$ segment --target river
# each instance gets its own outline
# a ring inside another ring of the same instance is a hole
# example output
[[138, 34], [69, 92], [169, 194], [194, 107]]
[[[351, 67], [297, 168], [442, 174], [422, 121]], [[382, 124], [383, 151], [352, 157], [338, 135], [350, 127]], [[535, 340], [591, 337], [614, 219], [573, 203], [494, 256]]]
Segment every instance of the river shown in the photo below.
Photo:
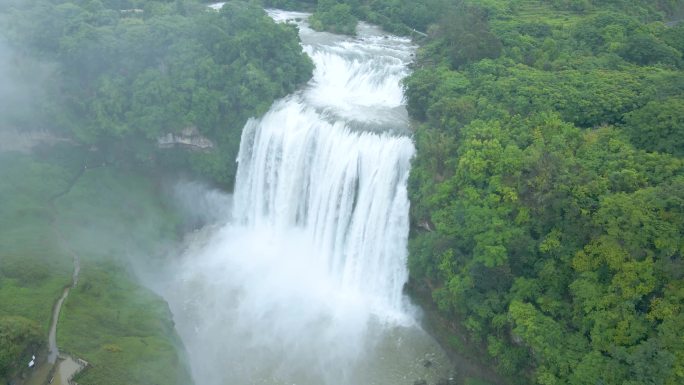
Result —
[[429, 385], [449, 376], [448, 360], [435, 341], [422, 330], [417, 319], [419, 312], [402, 292], [408, 276], [406, 264], [409, 223], [406, 185], [414, 148], [410, 135], [401, 81], [406, 76], [416, 47], [407, 39], [389, 35], [369, 25], [360, 24], [356, 38], [312, 31], [305, 22], [307, 14], [270, 10], [269, 15], [279, 22], [297, 22], [304, 50], [315, 62], [314, 78], [303, 89], [274, 103], [264, 117], [250, 120], [244, 128], [238, 160], [239, 164], [231, 211], [224, 199], [214, 200], [219, 220], [188, 238], [185, 252], [158, 288], [171, 307], [177, 328], [185, 346], [196, 385], [284, 384], [311, 385], [411, 385], [425, 379]]

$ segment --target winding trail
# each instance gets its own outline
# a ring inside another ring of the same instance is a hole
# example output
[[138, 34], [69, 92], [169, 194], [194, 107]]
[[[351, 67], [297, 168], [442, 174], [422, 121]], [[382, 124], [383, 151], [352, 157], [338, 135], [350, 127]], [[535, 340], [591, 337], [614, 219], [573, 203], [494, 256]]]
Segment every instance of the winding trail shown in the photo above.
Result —
[[60, 242], [60, 246], [72, 257], [74, 267], [70, 284], [66, 286], [53, 308], [48, 337], [48, 355], [46, 364], [41, 365], [25, 383], [27, 385], [69, 385], [76, 384], [71, 381], [75, 374], [84, 369], [88, 364], [83, 360], [64, 354], [60, 354], [56, 339], [58, 323], [62, 307], [71, 290], [77, 286], [80, 272], [80, 256], [72, 249], [57, 223], [57, 210], [55, 204], [56, 200], [68, 194], [86, 171], [88, 165], [84, 165], [69, 182], [65, 189], [49, 197], [49, 205], [52, 216], [52, 228]]
[[68, 296], [71, 289], [77, 287], [78, 279], [80, 272], [80, 257], [74, 250], [70, 248], [68, 243], [57, 225], [57, 211], [55, 205], [56, 200], [68, 194], [84, 173], [87, 167], [84, 165], [70, 182], [64, 190], [55, 194], [50, 198], [49, 202], [53, 217], [52, 226], [63, 248], [72, 256], [74, 268], [72, 275], [72, 279], [71, 284], [64, 288], [63, 293], [54, 306], [53, 311], [48, 338], [48, 348], [49, 346], [48, 361], [49, 364], [55, 364], [59, 354], [59, 350], [56, 341], [57, 326], [62, 306]]
[[80, 257], [70, 246], [57, 224], [57, 210], [55, 204], [56, 200], [68, 194], [85, 172], [87, 168], [85, 164], [69, 182], [65, 189], [49, 197], [48, 203], [52, 219], [51, 227], [57, 236], [61, 247], [69, 253], [73, 261], [73, 269], [71, 282], [63, 289], [62, 294], [56, 302], [53, 308], [48, 337], [48, 352], [47, 361], [43, 363], [39, 362], [32, 374], [22, 383], [25, 385], [71, 385], [76, 384], [71, 381], [75, 374], [84, 369], [88, 364], [83, 360], [64, 354], [60, 354], [56, 339], [58, 323], [62, 307], [71, 289], [77, 286], [80, 270]]

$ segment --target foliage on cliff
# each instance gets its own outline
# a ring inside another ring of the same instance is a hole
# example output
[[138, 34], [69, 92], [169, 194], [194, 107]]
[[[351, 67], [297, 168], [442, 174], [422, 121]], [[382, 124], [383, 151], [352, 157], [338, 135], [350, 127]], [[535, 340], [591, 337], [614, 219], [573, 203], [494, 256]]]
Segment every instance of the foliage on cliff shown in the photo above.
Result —
[[309, 19], [309, 23], [313, 29], [321, 31], [323, 30], [339, 34], [356, 35], [356, 27], [358, 23], [358, 19], [352, 12], [352, 6], [346, 3], [335, 0], [318, 0], [315, 11]]
[[682, 157], [684, 80], [682, 40], [684, 25], [668, 26], [663, 22], [684, 9], [681, 1], [468, 1], [441, 8], [441, 17], [434, 17], [413, 73], [406, 81], [409, 111], [416, 122], [416, 153], [409, 185], [415, 226], [410, 243], [410, 269], [412, 281], [427, 288], [444, 316], [462, 321], [474, 340], [485, 344], [498, 369], [518, 383], [559, 384], [679, 384], [684, 382], [684, 348], [680, 330], [684, 320], [684, 161]]
[[[132, 158], [144, 163], [152, 160], [156, 138], [165, 133], [178, 132], [188, 127], [195, 127], [219, 146], [210, 154], [195, 154], [191, 157], [196, 169], [224, 184], [231, 184], [235, 169], [235, 160], [242, 127], [248, 118], [264, 113], [275, 99], [293, 91], [311, 77], [312, 63], [302, 52], [294, 26], [275, 24], [258, 6], [242, 1], [229, 2], [218, 13], [195, 1], [115, 1], [84, 0], [74, 1], [44, 0], [29, 2], [6, 0], [2, 6], [5, 16], [6, 36], [9, 46], [25, 54], [16, 60], [30, 61], [38, 57], [57, 66], [46, 88], [51, 91], [40, 111], [33, 112], [43, 115], [42, 124], [73, 134], [80, 142], [95, 145], [119, 158]], [[33, 118], [26, 125], [36, 124]]]
[[38, 325], [34, 322], [23, 317], [13, 316], [0, 316], [0, 380], [6, 382], [9, 375], [13, 375], [23, 369], [24, 364], [29, 362], [32, 356], [44, 343]]

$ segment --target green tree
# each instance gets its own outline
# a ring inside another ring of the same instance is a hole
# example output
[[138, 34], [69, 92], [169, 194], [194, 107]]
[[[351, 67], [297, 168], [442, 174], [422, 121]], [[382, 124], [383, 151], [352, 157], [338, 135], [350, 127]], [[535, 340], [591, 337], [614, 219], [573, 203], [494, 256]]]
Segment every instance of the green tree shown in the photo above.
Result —
[[15, 374], [21, 368], [31, 359], [31, 353], [36, 353], [43, 343], [43, 337], [38, 325], [28, 319], [21, 317], [0, 316], [0, 379], [7, 377], [11, 374]]
[[684, 98], [672, 97], [664, 100], [652, 101], [640, 108], [625, 114], [625, 130], [636, 147], [651, 151], [664, 152], [684, 157]]
[[315, 11], [309, 20], [311, 27], [317, 30], [323, 30], [341, 34], [356, 35], [356, 28], [358, 20], [353, 13], [352, 6], [344, 2], [340, 2], [336, 0], [319, 0]]

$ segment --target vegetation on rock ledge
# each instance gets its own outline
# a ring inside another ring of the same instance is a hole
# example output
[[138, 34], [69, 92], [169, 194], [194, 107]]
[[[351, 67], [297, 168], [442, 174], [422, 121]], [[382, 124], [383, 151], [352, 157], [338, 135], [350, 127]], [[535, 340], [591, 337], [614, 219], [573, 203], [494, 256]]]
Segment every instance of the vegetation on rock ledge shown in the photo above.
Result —
[[82, 143], [96, 146], [113, 158], [145, 164], [155, 160], [156, 139], [165, 133], [177, 133], [188, 127], [194, 127], [218, 145], [211, 153], [196, 152], [187, 155], [194, 170], [224, 185], [232, 184], [236, 167], [235, 162], [242, 128], [248, 118], [263, 114], [274, 100], [292, 92], [311, 77], [313, 65], [299, 45], [295, 26], [274, 23], [256, 4], [239, 1], [227, 3], [220, 11], [214, 12], [198, 1], [184, 0], [172, 1], [80, 1], [42, 0], [29, 2], [5, 0], [0, 3], [0, 11], [6, 15], [8, 46], [16, 52], [15, 62], [23, 65], [37, 61], [54, 63], [55, 68], [42, 87], [48, 90], [28, 121], [4, 122], [23, 128], [46, 128], [68, 133]]

